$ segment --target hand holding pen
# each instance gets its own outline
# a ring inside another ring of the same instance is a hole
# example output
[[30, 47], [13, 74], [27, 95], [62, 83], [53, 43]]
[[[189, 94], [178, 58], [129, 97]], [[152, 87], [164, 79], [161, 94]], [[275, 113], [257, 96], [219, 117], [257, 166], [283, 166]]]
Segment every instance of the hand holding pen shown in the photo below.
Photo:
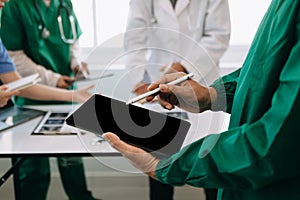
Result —
[[86, 62], [80, 62], [82, 63], [78, 65], [74, 68], [75, 80], [77, 81], [83, 79], [87, 79], [89, 78], [89, 74], [88, 65]]
[[[152, 100], [154, 97], [155, 96], [160, 93], [160, 84], [156, 83], [153, 83], [147, 88], [152, 91], [150, 91], [136, 97], [128, 101], [127, 104], [131, 104], [141, 100], [142, 99], [147, 98], [147, 100]], [[166, 77], [166, 75], [162, 77], [162, 78], [158, 80], [160, 82], [158, 83], [163, 83], [163, 84], [167, 83], [167, 85], [176, 85], [181, 83], [193, 77], [193, 75], [192, 73], [185, 75], [187, 74], [181, 73], [175, 73], [177, 74], [181, 74], [176, 77], [172, 79], [163, 81], [164, 77]]]
[[56, 87], [61, 88], [67, 89], [67, 88], [71, 87], [71, 85], [75, 82], [75, 78], [67, 76], [63, 76], [63, 75], [59, 77], [57, 81]]
[[80, 62], [82, 63], [78, 65], [73, 69], [74, 73], [74, 77], [67, 76], [61, 75], [58, 79], [55, 87], [62, 88], [66, 89], [71, 87], [75, 81], [81, 80], [85, 80], [89, 78], [89, 71], [87, 65], [88, 64], [84, 62]]
[[[158, 102], [165, 108], [169, 110], [173, 109], [176, 106], [188, 111], [198, 113], [210, 109], [212, 104], [216, 99], [217, 94], [215, 89], [211, 87], [207, 87], [200, 84], [192, 79], [187, 78], [179, 83], [175, 84], [169, 84], [176, 80], [177, 80], [187, 76], [185, 73], [180, 72], [178, 73], [167, 74], [163, 76], [158, 80], [153, 83], [147, 88], [152, 91], [159, 89]], [[145, 99], [148, 101], [151, 101], [157, 93], [154, 95], [149, 96]]]

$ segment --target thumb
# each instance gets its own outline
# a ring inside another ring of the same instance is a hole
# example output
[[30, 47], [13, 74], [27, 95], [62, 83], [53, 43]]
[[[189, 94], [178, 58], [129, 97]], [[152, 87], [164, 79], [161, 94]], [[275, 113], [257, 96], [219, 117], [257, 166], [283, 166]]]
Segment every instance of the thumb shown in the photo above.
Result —
[[103, 136], [105, 139], [110, 145], [121, 153], [124, 154], [122, 153], [128, 152], [132, 152], [136, 147], [130, 145], [124, 142], [116, 135], [113, 133], [109, 132], [104, 134], [103, 135]]
[[1, 85], [0, 87], [0, 91], [5, 91], [9, 88], [5, 85]]

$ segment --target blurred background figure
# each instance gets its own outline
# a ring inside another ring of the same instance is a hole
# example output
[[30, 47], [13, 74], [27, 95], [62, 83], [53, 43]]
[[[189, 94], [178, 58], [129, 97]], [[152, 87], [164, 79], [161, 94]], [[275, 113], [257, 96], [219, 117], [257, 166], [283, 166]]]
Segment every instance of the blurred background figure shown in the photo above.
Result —
[[[74, 84], [75, 80], [88, 73], [87, 64], [78, 60], [79, 53], [78, 39], [82, 33], [76, 17], [73, 11], [73, 6], [70, 0], [11, 0], [5, 7], [2, 12], [1, 27], [1, 36], [5, 45], [21, 76], [26, 76], [35, 73], [39, 73], [43, 84], [54, 87], [73, 89], [77, 87]], [[50, 181], [50, 169], [49, 160], [46, 156], [41, 158], [28, 158], [18, 170], [18, 176], [15, 176], [15, 186], [17, 193], [17, 197], [23, 199], [45, 199], [47, 194]], [[69, 199], [87, 200], [94, 199], [91, 193], [87, 188], [82, 158], [76, 157], [61, 157], [57, 159], [62, 182], [66, 193]], [[39, 101], [18, 97], [14, 99], [18, 105], [53, 104], [59, 102]], [[41, 185], [38, 187], [31, 187], [34, 186]]]
[[[197, 0], [131, 0], [126, 32], [124, 40], [126, 54], [126, 62], [127, 74], [133, 87], [132, 93], [139, 95], [147, 92], [147, 88], [150, 83], [156, 80], [165, 73], [179, 72], [194, 72], [196, 80], [208, 85], [218, 76], [217, 67], [220, 59], [225, 52], [229, 44], [230, 34], [230, 20], [228, 2], [227, 0], [205, 0], [201, 1]], [[168, 200], [173, 199], [174, 188], [168, 185], [165, 185], [150, 178], [150, 200]], [[216, 199], [216, 190], [206, 190], [207, 199]]]

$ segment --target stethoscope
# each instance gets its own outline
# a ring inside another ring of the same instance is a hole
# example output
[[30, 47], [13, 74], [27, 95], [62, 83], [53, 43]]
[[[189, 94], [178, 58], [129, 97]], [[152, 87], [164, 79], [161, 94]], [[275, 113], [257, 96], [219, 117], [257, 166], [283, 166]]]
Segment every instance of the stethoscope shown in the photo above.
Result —
[[158, 21], [155, 15], [154, 6], [154, 0], [151, 0], [151, 23], [153, 24], [157, 24]]
[[[58, 12], [57, 19], [59, 27], [60, 34], [62, 41], [68, 44], [74, 44], [77, 39], [77, 34], [75, 24], [75, 20], [70, 8], [65, 5], [67, 4], [63, 3], [63, 0], [60, 0], [60, 4], [58, 8]], [[67, 12], [69, 17], [68, 17], [71, 27], [73, 38], [66, 38], [64, 31], [62, 18], [61, 16], [61, 12], [64, 8]], [[41, 34], [42, 38], [45, 39], [49, 38], [51, 34], [49, 30], [47, 28], [38, 4], [37, 0], [35, 0], [35, 4], [36, 10], [37, 10], [40, 17], [41, 23], [41, 24], [38, 28], [42, 31]]]
[[158, 22], [158, 21], [155, 15], [154, 4], [154, 0], [151, 0], [151, 20], [150, 20], [152, 24], [157, 24]]

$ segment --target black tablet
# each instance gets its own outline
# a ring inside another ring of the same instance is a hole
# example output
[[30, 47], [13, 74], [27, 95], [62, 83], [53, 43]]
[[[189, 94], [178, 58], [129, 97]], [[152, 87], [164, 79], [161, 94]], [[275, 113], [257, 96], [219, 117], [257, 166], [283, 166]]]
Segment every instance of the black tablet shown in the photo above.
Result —
[[24, 108], [16, 106], [12, 101], [13, 100], [9, 100], [5, 106], [1, 108], [0, 109], [0, 132], [5, 130], [16, 126], [35, 118], [43, 115], [47, 112], [43, 111], [28, 108]]
[[124, 141], [130, 144], [134, 145], [154, 154], [154, 155], [166, 157], [179, 151], [182, 145], [190, 127], [190, 123], [182, 119], [170, 116], [162, 113], [156, 112], [140, 107], [133, 105], [128, 105], [124, 102], [104, 96], [95, 94], [83, 104], [66, 119], [66, 124], [101, 135], [106, 132], [112, 132], [116, 134]]

